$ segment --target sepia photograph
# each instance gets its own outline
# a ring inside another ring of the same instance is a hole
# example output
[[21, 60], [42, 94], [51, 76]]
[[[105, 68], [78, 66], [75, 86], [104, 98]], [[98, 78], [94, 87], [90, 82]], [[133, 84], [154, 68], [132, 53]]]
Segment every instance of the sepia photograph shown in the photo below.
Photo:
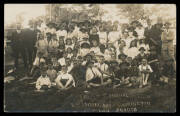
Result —
[[4, 4], [4, 97], [3, 102], [4, 108], [4, 112], [80, 112], [107, 112], [130, 113], [176, 113], [176, 4], [119, 4], [65, 4], [61, 3], [51, 4], [35, 4]]

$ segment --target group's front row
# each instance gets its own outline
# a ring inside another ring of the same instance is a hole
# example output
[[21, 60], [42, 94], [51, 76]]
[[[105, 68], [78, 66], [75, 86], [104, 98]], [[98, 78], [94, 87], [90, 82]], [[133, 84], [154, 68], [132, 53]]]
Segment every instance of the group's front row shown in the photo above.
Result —
[[65, 63], [60, 66], [61, 67], [55, 68], [53, 63], [51, 63], [47, 66], [44, 61], [45, 60], [39, 59], [39, 70], [36, 66], [37, 69], [34, 71], [39, 71], [40, 73], [38, 78], [36, 82], [36, 89], [39, 91], [43, 90], [47, 90], [51, 88], [54, 88], [62, 90], [67, 90], [73, 87], [78, 87], [82, 86], [87, 88], [104, 86], [102, 87], [110, 87], [115, 88], [124, 86], [127, 87], [137, 87], [141, 88], [147, 85], [148, 85], [149, 74], [153, 72], [150, 66], [147, 61], [147, 59], [143, 58], [138, 66], [135, 66], [131, 57], [126, 57], [125, 53], [118, 56], [122, 60], [121, 64], [116, 61], [106, 62], [104, 58], [104, 56], [98, 56], [97, 60], [91, 59], [92, 55], [87, 55], [85, 61], [84, 61], [80, 58], [76, 61], [71, 62], [71, 60], [65, 59]]

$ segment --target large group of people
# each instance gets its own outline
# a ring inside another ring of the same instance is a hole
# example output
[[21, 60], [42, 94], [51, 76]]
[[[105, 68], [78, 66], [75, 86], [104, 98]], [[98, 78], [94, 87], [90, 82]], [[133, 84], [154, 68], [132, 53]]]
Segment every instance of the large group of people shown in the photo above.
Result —
[[21, 53], [25, 68], [28, 68], [27, 74], [35, 79], [36, 79], [36, 86], [37, 90], [42, 90], [54, 87], [61, 90], [66, 90], [73, 87], [85, 87], [89, 88], [102, 86], [116, 88], [124, 86], [127, 87], [137, 87], [141, 88], [148, 85], [150, 81], [154, 84], [157, 84], [162, 76], [165, 76], [171, 78], [175, 76], [176, 68], [176, 60], [174, 54], [174, 48], [173, 44], [174, 34], [170, 27], [171, 23], [167, 22], [163, 24], [158, 22], [152, 26], [151, 20], [147, 20], [147, 28], [140, 21], [134, 21], [128, 24], [120, 25], [118, 21], [110, 22], [112, 21], [97, 21], [89, 22], [91, 21], [77, 22], [64, 22], [57, 24], [51, 22], [47, 24], [41, 23], [35, 26], [31, 21], [29, 24], [30, 28], [22, 30], [18, 24], [17, 26], [17, 30], [13, 33], [11, 38], [12, 42], [12, 49], [14, 54], [15, 68], [17, 71], [19, 67], [18, 58]]

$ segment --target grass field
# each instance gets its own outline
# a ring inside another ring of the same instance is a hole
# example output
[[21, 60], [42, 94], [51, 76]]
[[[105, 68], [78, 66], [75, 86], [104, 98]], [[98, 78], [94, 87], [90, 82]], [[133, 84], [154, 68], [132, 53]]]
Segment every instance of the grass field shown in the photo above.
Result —
[[[176, 112], [176, 80], [170, 80], [168, 84], [163, 86], [154, 86], [150, 84], [146, 87], [142, 88], [120, 88], [116, 89], [99, 87], [100, 88], [85, 89], [87, 88], [73, 88], [65, 92], [53, 90], [42, 93], [33, 91], [35, 90], [35, 85], [29, 83], [35, 82], [37, 80], [33, 79], [29, 80], [19, 81], [19, 79], [23, 78], [26, 71], [21, 67], [16, 74], [17, 76], [15, 80], [8, 84], [5, 84], [4, 89], [4, 110], [8, 112], [66, 112], [71, 111], [76, 112], [74, 111], [85, 112], [110, 112], [108, 111], [115, 112]], [[12, 58], [7, 58], [6, 56], [5, 63], [5, 75], [8, 70], [12, 68]], [[89, 92], [83, 92], [87, 90]]]

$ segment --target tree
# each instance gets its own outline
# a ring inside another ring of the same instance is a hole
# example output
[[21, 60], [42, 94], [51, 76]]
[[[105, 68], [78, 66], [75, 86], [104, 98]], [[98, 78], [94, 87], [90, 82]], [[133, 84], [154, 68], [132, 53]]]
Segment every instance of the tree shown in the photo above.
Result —
[[119, 14], [126, 16], [130, 21], [137, 20], [144, 18], [145, 13], [144, 10], [144, 6], [141, 4], [118, 4], [117, 7], [119, 10]]

